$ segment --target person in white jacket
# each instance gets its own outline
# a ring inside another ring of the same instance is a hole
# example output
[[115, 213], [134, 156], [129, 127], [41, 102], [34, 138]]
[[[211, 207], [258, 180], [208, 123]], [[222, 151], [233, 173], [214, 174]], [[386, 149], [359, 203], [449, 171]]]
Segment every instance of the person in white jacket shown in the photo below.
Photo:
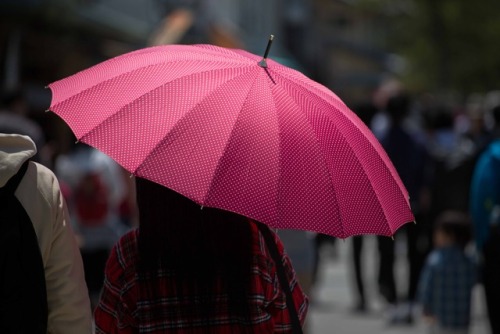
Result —
[[[33, 224], [41, 252], [45, 273], [48, 309], [48, 334], [88, 334], [92, 333], [92, 323], [90, 302], [85, 281], [81, 256], [70, 224], [68, 211], [60, 189], [58, 180], [52, 171], [42, 165], [31, 161], [26, 172], [17, 189], [15, 195], [26, 211]], [[0, 133], [0, 188], [6, 185], [9, 179], [16, 174], [24, 162], [36, 154], [36, 147], [33, 141], [27, 136]]]

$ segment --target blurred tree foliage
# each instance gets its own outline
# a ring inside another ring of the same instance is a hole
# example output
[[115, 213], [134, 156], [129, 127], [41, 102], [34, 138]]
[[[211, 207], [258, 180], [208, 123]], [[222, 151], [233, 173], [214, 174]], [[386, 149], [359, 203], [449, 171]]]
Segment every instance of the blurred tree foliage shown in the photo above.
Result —
[[481, 92], [500, 88], [500, 0], [484, 0], [478, 1], [460, 0], [351, 0], [365, 9], [375, 10], [387, 17], [388, 22], [387, 47], [406, 58], [408, 65], [403, 78], [411, 89], [428, 90], [440, 92], [449, 91], [465, 94], [472, 92]]

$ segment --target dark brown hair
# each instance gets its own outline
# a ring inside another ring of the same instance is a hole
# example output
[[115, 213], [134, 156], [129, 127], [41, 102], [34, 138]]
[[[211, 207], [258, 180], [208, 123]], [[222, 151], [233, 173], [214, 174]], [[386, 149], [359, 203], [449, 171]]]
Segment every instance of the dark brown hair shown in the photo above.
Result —
[[[249, 219], [233, 213], [213, 208], [204, 208], [185, 197], [173, 191], [148, 180], [138, 178], [136, 182], [139, 213], [139, 274], [146, 279], [160, 270], [171, 272], [175, 278], [169, 291], [176, 291], [180, 298], [193, 298], [193, 290], [203, 303], [192, 301], [192, 311], [209, 323], [211, 317], [214, 317], [216, 284], [221, 284], [228, 296], [229, 312], [244, 320], [248, 314], [248, 301], [246, 297], [249, 292], [252, 258], [252, 239]], [[148, 298], [154, 298], [155, 292], [150, 290]]]
[[458, 211], [446, 211], [439, 215], [436, 221], [436, 225], [435, 229], [442, 232], [448, 236], [452, 238], [453, 242], [458, 246], [462, 248], [465, 248], [471, 239], [472, 235], [472, 230], [471, 223], [470, 219], [468, 215], [462, 212]]

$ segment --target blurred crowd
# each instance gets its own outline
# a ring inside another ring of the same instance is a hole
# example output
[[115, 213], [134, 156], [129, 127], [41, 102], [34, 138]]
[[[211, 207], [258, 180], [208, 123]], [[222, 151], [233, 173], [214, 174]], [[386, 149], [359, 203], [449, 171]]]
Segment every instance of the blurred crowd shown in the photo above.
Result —
[[[500, 91], [492, 91], [485, 94], [472, 94], [462, 101], [448, 97], [441, 97], [430, 94], [411, 94], [397, 81], [391, 80], [384, 83], [364, 102], [351, 107], [380, 141], [393, 163], [409, 193], [410, 203], [415, 216], [415, 222], [403, 226], [392, 238], [376, 236], [379, 256], [377, 277], [366, 277], [362, 263], [364, 236], [352, 237], [352, 266], [355, 275], [352, 307], [355, 312], [368, 312], [371, 304], [367, 296], [374, 295], [366, 292], [367, 280], [376, 279], [377, 292], [386, 308], [386, 321], [391, 325], [413, 325], [422, 312], [430, 324], [439, 322], [445, 316], [449, 326], [469, 327], [472, 289], [478, 284], [483, 284], [486, 292], [486, 302], [493, 333], [500, 333], [497, 322], [499, 299], [497, 284], [500, 274], [494, 260], [500, 256], [497, 229], [500, 194], [500, 166], [498, 146], [500, 138]], [[297, 231], [281, 231], [280, 235], [286, 247], [291, 249], [292, 263], [298, 263], [298, 276], [307, 282], [305, 291], [314, 291], [314, 284], [317, 280], [319, 265], [325, 255], [321, 250], [326, 247], [336, 247], [336, 238], [326, 235]], [[398, 244], [406, 245], [405, 253], [408, 271], [408, 282], [398, 282], [397, 273]], [[402, 292], [400, 286], [406, 286], [406, 291]]]
[[[484, 186], [474, 186], [476, 168], [480, 159], [500, 137], [500, 91], [492, 91], [485, 94], [471, 94], [464, 99], [409, 93], [398, 81], [388, 81], [380, 85], [366, 101], [350, 107], [379, 139], [395, 166], [408, 191], [416, 222], [405, 225], [393, 238], [406, 240], [410, 280], [405, 295], [398, 294], [394, 270], [396, 256], [395, 241], [386, 237], [377, 237], [379, 255], [378, 292], [386, 304], [389, 323], [413, 323], [414, 308], [419, 302], [423, 270], [430, 254], [436, 247], [435, 225], [446, 213], [460, 213], [470, 218], [471, 237], [464, 247], [464, 252], [470, 255], [479, 266], [477, 282], [486, 283], [498, 275], [497, 270], [487, 269], [485, 246], [492, 247], [488, 240], [489, 229], [480, 219], [490, 221], [495, 213], [499, 212], [494, 203], [477, 203], [476, 199], [488, 201], [473, 192], [484, 190]], [[31, 110], [29, 101], [20, 91], [3, 92], [0, 108], [0, 133], [14, 133], [30, 135], [38, 147], [38, 153], [34, 160], [42, 163], [53, 170], [58, 177], [69, 208], [73, 226], [78, 238], [84, 264], [87, 283], [92, 301], [96, 302], [103, 282], [104, 265], [110, 250], [119, 237], [137, 224], [134, 183], [127, 173], [106, 155], [71, 138], [56, 139], [44, 123], [38, 122], [40, 110]], [[322, 259], [320, 250], [327, 244], [335, 244], [335, 238], [323, 235], [299, 231], [279, 231], [280, 235], [306, 293], [311, 291], [317, 279], [318, 265]], [[353, 237], [353, 260], [356, 276], [357, 293], [353, 298], [353, 308], [362, 313], [368, 310], [364, 275], [361, 260], [364, 236]], [[487, 301], [489, 311], [497, 309], [500, 299]], [[493, 169], [493, 174], [500, 174], [500, 169]], [[491, 206], [478, 213], [487, 204]], [[53, 143], [63, 139], [66, 143]], [[475, 205], [480, 208], [473, 212]], [[60, 147], [70, 147], [66, 151]]]

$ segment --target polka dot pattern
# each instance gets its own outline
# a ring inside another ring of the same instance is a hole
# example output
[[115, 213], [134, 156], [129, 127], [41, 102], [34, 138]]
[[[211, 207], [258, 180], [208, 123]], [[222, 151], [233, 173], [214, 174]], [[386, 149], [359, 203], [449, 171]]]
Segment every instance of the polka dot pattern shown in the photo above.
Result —
[[216, 207], [244, 215], [278, 228], [288, 228], [314, 231], [342, 238], [362, 234], [392, 235], [403, 224], [414, 220], [409, 204], [408, 194], [386, 153], [370, 131], [333, 92], [296, 71], [269, 59], [267, 70], [257, 65], [260, 57], [247, 52], [206, 45], [171, 45], [141, 49], [109, 60], [50, 85], [53, 95], [50, 109], [66, 121], [80, 140], [105, 152], [133, 174], [149, 179], [177, 191], [203, 206]]

